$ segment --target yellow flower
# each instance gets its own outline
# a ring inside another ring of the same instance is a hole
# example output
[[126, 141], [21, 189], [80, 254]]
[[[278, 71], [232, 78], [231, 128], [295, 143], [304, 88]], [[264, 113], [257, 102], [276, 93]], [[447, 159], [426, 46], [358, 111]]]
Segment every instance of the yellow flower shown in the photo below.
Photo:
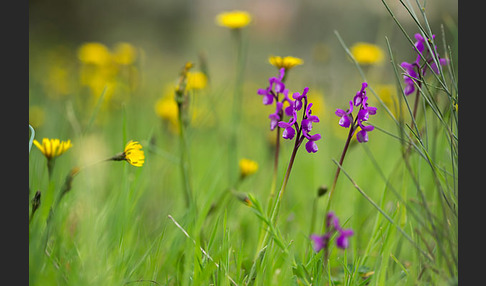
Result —
[[258, 169], [258, 163], [254, 161], [244, 158], [239, 161], [240, 173], [240, 174], [242, 178], [255, 173]]
[[178, 115], [179, 113], [177, 103], [174, 98], [174, 89], [171, 89], [169, 94], [161, 98], [156, 102], [155, 107], [155, 111], [158, 116], [169, 123], [169, 129], [172, 133], [177, 134], [179, 129]]
[[286, 69], [284, 70], [288, 70], [294, 67], [295, 66], [304, 64], [302, 59], [290, 56], [283, 57], [277, 56], [270, 56], [268, 60], [270, 61], [268, 62], [279, 69], [284, 68]]
[[205, 74], [201, 72], [197, 71], [198, 72], [188, 72], [187, 75], [187, 82], [186, 89], [189, 90], [197, 90], [204, 89], [207, 85], [207, 78]]
[[115, 62], [121, 65], [130, 65], [134, 63], [137, 57], [137, 52], [134, 46], [128, 43], [124, 42], [119, 42], [121, 43], [117, 43], [114, 49], [113, 57]]
[[42, 143], [41, 145], [37, 140], [33, 141], [34, 145], [43, 153], [45, 157], [49, 160], [56, 157], [61, 155], [65, 152], [72, 147], [71, 141], [69, 140], [65, 141], [61, 141], [58, 139], [51, 139], [43, 138]]
[[397, 93], [396, 86], [393, 84], [378, 84], [375, 89], [377, 94], [383, 102], [390, 110], [392, 114], [396, 117], [398, 117], [401, 113], [404, 117], [405, 116], [407, 115], [405, 102], [403, 103], [401, 107], [401, 112], [400, 110], [399, 99]]
[[130, 140], [126, 145], [123, 153], [125, 158], [124, 159], [129, 163], [134, 166], [139, 167], [143, 166], [145, 157], [144, 155], [144, 151], [142, 150], [142, 146], [139, 142]]
[[124, 160], [126, 161], [130, 164], [134, 166], [139, 167], [143, 166], [145, 157], [144, 155], [144, 151], [140, 149], [142, 149], [142, 145], [137, 141], [130, 140], [126, 145], [124, 151], [124, 152], [118, 154], [107, 160], [120, 161]]
[[103, 65], [108, 64], [111, 60], [111, 55], [109, 49], [104, 45], [100, 43], [94, 42], [90, 42], [82, 45], [78, 50], [78, 59], [84, 63], [88, 64]]
[[362, 42], [358, 42], [351, 47], [351, 53], [358, 63], [363, 64], [376, 64], [382, 62], [384, 59], [384, 53], [380, 47], [376, 45], [368, 43]]
[[227, 12], [223, 12], [217, 15], [216, 17], [216, 21], [220, 26], [227, 27], [232, 29], [236, 29], [244, 27], [248, 25], [251, 21], [251, 16], [248, 12], [235, 10], [236, 11]]

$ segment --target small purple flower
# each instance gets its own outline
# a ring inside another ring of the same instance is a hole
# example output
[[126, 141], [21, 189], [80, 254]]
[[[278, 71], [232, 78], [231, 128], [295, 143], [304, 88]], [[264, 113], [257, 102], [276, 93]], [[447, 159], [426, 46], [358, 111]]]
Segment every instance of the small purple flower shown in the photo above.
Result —
[[258, 89], [257, 94], [262, 95], [263, 97], [263, 104], [265, 105], [269, 105], [273, 103], [274, 98], [273, 91], [269, 88], [265, 89]]
[[290, 119], [289, 122], [280, 121], [278, 124], [279, 127], [284, 128], [284, 130], [282, 136], [283, 138], [288, 139], [293, 139], [295, 135], [295, 131], [293, 127], [293, 126], [297, 120], [297, 113], [295, 109], [293, 111], [293, 115]]
[[338, 232], [338, 236], [336, 240], [336, 245], [338, 248], [345, 249], [349, 246], [349, 242], [348, 238], [354, 234], [353, 229], [343, 229], [339, 224], [339, 220], [337, 216], [333, 212], [329, 212], [326, 217], [326, 230], [327, 230], [325, 234], [321, 236], [314, 234], [311, 235], [310, 238], [314, 243], [313, 249], [317, 252], [323, 249], [327, 251], [329, 244], [330, 239], [334, 233]]
[[355, 106], [359, 106], [366, 97], [366, 92], [365, 88], [369, 85], [365, 82], [363, 82], [362, 85], [361, 90], [357, 92], [353, 100], [353, 102]]
[[302, 108], [303, 104], [302, 105], [302, 100], [305, 98], [307, 98], [307, 93], [309, 89], [308, 87], [305, 87], [302, 93], [303, 94], [301, 94], [297, 92], [293, 93], [292, 97], [296, 100], [295, 105], [295, 109], [298, 111]]
[[322, 249], [328, 248], [327, 247], [328, 243], [330, 239], [330, 235], [331, 234], [327, 233], [322, 236], [316, 235], [317, 234], [313, 234], [309, 237], [314, 241], [314, 247], [313, 245], [314, 251], [318, 252]]
[[338, 238], [336, 240], [336, 244], [338, 248], [345, 249], [347, 248], [349, 244], [348, 237], [353, 235], [354, 233], [352, 229], [340, 229]]
[[304, 135], [308, 140], [308, 141], [305, 146], [306, 149], [308, 153], [314, 153], [318, 151], [318, 147], [315, 142], [321, 139], [321, 135], [320, 134], [316, 134], [311, 136], [303, 129], [303, 133]]
[[401, 67], [405, 69], [406, 73], [403, 77], [404, 81], [406, 85], [404, 91], [405, 95], [408, 95], [414, 92], [415, 89], [414, 80], [418, 78], [418, 74], [415, 70], [416, 65], [405, 62], [401, 62]]
[[352, 117], [353, 107], [354, 106], [352, 101], [350, 101], [350, 108], [346, 111], [345, 111], [341, 109], [337, 109], [335, 113], [337, 116], [341, 117], [340, 122], [339, 120], [339, 125], [346, 128], [350, 127], [351, 123], [353, 119]]
[[271, 120], [270, 125], [270, 129], [273, 130], [274, 130], [281, 118], [280, 117], [281, 111], [284, 103], [278, 102], [276, 104], [276, 109], [275, 113], [270, 114], [269, 117]]
[[320, 121], [318, 117], [314, 115], [311, 115], [311, 111], [312, 103], [309, 103], [306, 109], [305, 115], [306, 113], [306, 119], [302, 120], [302, 127], [304, 131], [310, 132], [312, 128], [312, 122], [318, 123]]
[[356, 137], [359, 143], [363, 143], [368, 142], [368, 132], [372, 131], [374, 128], [375, 127], [371, 125], [365, 126], [360, 124], [361, 130], [362, 131], [357, 132]]
[[[283, 79], [285, 75], [285, 69], [283, 68], [279, 70], [279, 77], [269, 77], [269, 86], [263, 89], [261, 88], [257, 90], [257, 94], [263, 96], [262, 101], [264, 105], [272, 105], [275, 100], [276, 104], [276, 112], [269, 115], [270, 123], [270, 129], [273, 130], [278, 126], [278, 122], [282, 120], [283, 112], [283, 102], [287, 101], [292, 104], [292, 102], [288, 97], [288, 89], [286, 89], [284, 84]], [[282, 101], [279, 101], [279, 95], [281, 94], [285, 95]], [[288, 115], [286, 107], [285, 112]]]

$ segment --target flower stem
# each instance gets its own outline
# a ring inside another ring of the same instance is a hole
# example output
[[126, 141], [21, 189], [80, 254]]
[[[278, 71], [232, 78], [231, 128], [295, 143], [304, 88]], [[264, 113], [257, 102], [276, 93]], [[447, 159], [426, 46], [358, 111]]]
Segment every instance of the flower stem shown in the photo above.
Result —
[[[273, 174], [271, 186], [269, 196], [268, 205], [267, 209], [270, 210], [270, 208], [273, 204], [273, 202], [275, 195], [276, 184], [278, 173], [279, 154], [280, 144], [280, 127], [277, 126], [276, 138], [276, 142], [274, 158]], [[270, 213], [267, 214], [270, 215]]]
[[183, 109], [181, 104], [178, 104], [178, 118], [179, 122], [180, 140], [180, 149], [181, 163], [180, 161], [182, 178], [184, 186], [185, 194], [185, 199], [186, 207], [192, 206], [193, 198], [191, 185], [189, 179], [189, 163], [187, 151], [187, 144], [185, 136], [185, 129], [183, 119], [183, 114], [182, 116]]
[[289, 161], [283, 182], [273, 207], [272, 210], [270, 219], [271, 223], [275, 225], [280, 207], [281, 199], [286, 188], [288, 181], [296, 155], [298, 149], [302, 140], [300, 137], [300, 129], [299, 131], [296, 138], [296, 139], [293, 151]]
[[[271, 225], [276, 226], [277, 217], [280, 206], [281, 198], [286, 188], [291, 171], [295, 158], [298, 149], [303, 140], [300, 135], [301, 131], [300, 128], [297, 134], [293, 151], [289, 161], [283, 182], [280, 190], [272, 209], [270, 213], [271, 214], [270, 221]], [[250, 274], [251, 278], [258, 262], [259, 257], [262, 257], [263, 252], [266, 251], [267, 245], [269, 242], [271, 236], [270, 231], [266, 231], [263, 240], [261, 240], [257, 249]]]
[[[355, 123], [353, 123], [350, 127], [350, 128], [347, 139], [340, 158], [339, 165], [342, 166], [343, 162], [349, 146], [355, 130], [356, 130]], [[327, 214], [330, 210], [333, 195], [337, 182], [341, 169], [342, 168], [338, 167], [335, 174], [333, 183], [329, 194], [329, 198], [325, 214]], [[325, 220], [323, 224], [322, 231], [326, 230], [325, 229]]]

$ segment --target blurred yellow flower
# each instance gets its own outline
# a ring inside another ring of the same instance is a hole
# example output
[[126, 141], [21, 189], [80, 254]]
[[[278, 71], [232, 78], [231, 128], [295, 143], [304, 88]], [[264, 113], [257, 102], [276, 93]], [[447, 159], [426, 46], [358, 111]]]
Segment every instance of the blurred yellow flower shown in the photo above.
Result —
[[358, 63], [363, 64], [374, 64], [381, 63], [384, 59], [384, 53], [380, 47], [376, 45], [368, 43], [363, 42], [359, 42], [354, 44], [351, 48], [351, 53]]
[[187, 82], [186, 89], [189, 90], [199, 90], [204, 89], [207, 85], [207, 78], [205, 74], [201, 72], [197, 71], [198, 72], [187, 72]]
[[29, 107], [29, 123], [33, 128], [37, 128], [43, 124], [45, 119], [45, 112], [41, 107], [37, 106], [33, 106]]
[[279, 69], [284, 68], [286, 69], [284, 70], [288, 70], [294, 67], [295, 66], [304, 64], [302, 59], [290, 56], [283, 57], [277, 56], [270, 56], [268, 60], [270, 61], [268, 62]]
[[155, 107], [155, 111], [158, 116], [164, 120], [168, 121], [170, 125], [169, 126], [170, 131], [174, 133], [178, 133], [178, 108], [177, 103], [173, 96], [165, 96], [156, 101]]
[[108, 48], [103, 44], [95, 42], [89, 42], [82, 45], [78, 50], [78, 59], [82, 62], [88, 64], [103, 65], [108, 64], [111, 60], [111, 54]]
[[244, 27], [248, 25], [251, 21], [251, 16], [248, 12], [235, 10], [236, 11], [227, 12], [223, 12], [221, 13], [216, 16], [216, 20], [217, 24], [221, 26], [226, 27], [233, 29], [236, 29]]
[[137, 52], [134, 46], [129, 43], [124, 42], [120, 42], [115, 45], [113, 54], [113, 58], [115, 62], [121, 65], [130, 65], [134, 63], [137, 57]]
[[58, 139], [51, 139], [43, 138], [42, 143], [41, 145], [37, 140], [33, 140], [34, 145], [41, 151], [48, 160], [52, 160], [51, 159], [61, 155], [65, 152], [72, 147], [71, 141], [69, 140], [65, 141], [61, 141]]
[[124, 159], [129, 163], [134, 166], [139, 167], [143, 166], [145, 157], [144, 155], [144, 151], [142, 150], [142, 146], [139, 142], [130, 140], [126, 145], [123, 153], [125, 158]]
[[258, 163], [252, 160], [251, 160], [244, 158], [239, 161], [239, 165], [241, 178], [243, 178], [247, 176], [255, 173], [258, 169]]
[[398, 118], [399, 114], [407, 118], [408, 113], [406, 110], [406, 105], [404, 102], [401, 107], [401, 112], [400, 112], [399, 100], [395, 84], [378, 84], [375, 89], [377, 94], [383, 102], [389, 109], [394, 116]]

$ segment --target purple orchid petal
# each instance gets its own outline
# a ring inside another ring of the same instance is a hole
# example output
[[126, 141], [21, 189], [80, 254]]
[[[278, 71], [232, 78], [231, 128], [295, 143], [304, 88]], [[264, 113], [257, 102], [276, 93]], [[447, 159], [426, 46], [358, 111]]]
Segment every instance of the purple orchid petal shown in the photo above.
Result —
[[314, 141], [309, 140], [305, 145], [305, 147], [308, 153], [314, 153], [318, 151], [318, 147], [315, 143]]
[[280, 121], [279, 123], [278, 121], [278, 126], [281, 128], [287, 128], [293, 125], [283, 121]]
[[349, 116], [345, 114], [345, 115], [342, 116], [339, 122], [339, 125], [346, 128], [349, 128], [351, 124], [352, 118], [351, 120]]
[[339, 117], [341, 117], [347, 114], [346, 113], [344, 110], [340, 109], [336, 109], [335, 114]]
[[340, 230], [340, 234], [337, 239], [336, 242], [337, 247], [342, 249], [346, 249], [349, 245], [348, 237], [353, 235], [355, 233], [350, 229]]
[[368, 142], [369, 139], [366, 130], [363, 130], [359, 131], [356, 135], [357, 141], [360, 143]]
[[263, 100], [262, 100], [264, 105], [270, 105], [272, 104], [274, 99], [273, 95], [272, 95], [268, 93], [263, 96]]
[[[295, 129], [294, 131], [293, 127], [289, 126], [290, 127], [285, 128], [282, 134], [282, 136], [284, 139], [288, 139], [290, 140], [294, 138], [295, 134]], [[279, 125], [280, 127], [280, 124]]]
[[363, 109], [359, 110], [359, 111], [357, 116], [359, 121], [367, 121], [369, 118], [369, 113], [367, 109]]
[[373, 130], [374, 130], [374, 126], [372, 125], [367, 125], [365, 126], [360, 124], [361, 129], [366, 131], [369, 132]]
[[367, 109], [370, 115], [375, 115], [377, 111], [377, 108], [375, 107], [370, 107], [372, 106], [368, 107], [367, 108]]
[[306, 132], [310, 132], [312, 128], [312, 122], [310, 120], [306, 119], [302, 120], [301, 123], [302, 129], [306, 131]]

